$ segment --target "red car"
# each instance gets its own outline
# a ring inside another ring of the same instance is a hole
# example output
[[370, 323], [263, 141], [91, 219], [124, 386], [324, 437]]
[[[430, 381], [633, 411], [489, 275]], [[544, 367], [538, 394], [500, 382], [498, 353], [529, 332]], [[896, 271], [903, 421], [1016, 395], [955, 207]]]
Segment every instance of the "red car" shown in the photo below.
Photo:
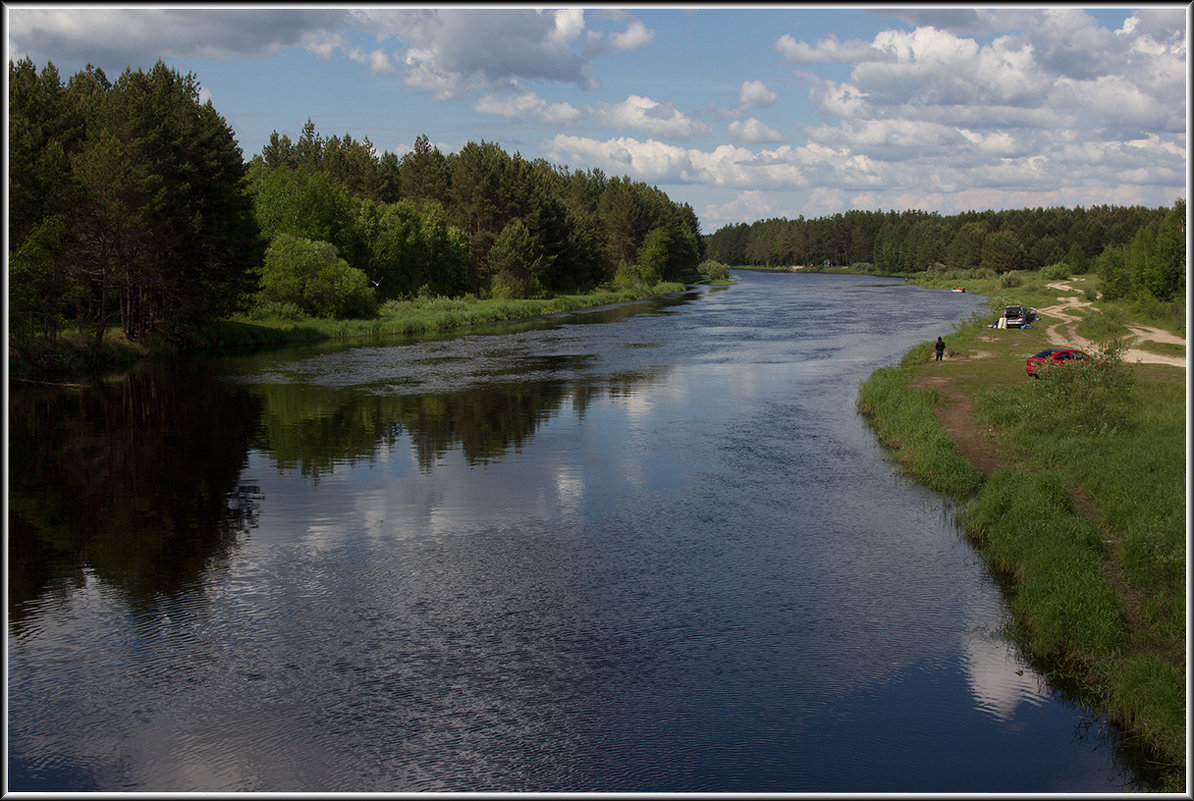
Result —
[[1029, 377], [1039, 378], [1039, 371], [1044, 371], [1055, 365], [1060, 365], [1076, 363], [1092, 363], [1091, 358], [1081, 350], [1069, 348], [1053, 348], [1041, 351], [1034, 355], [1027, 358], [1026, 371]]

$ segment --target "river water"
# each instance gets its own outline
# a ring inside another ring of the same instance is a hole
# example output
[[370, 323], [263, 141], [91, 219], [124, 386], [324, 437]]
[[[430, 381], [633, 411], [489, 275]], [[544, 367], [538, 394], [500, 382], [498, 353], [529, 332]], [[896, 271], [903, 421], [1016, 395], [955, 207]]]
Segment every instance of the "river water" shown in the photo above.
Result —
[[873, 371], [985, 306], [979, 297], [921, 290], [888, 278], [741, 272], [735, 287], [438, 338], [149, 365], [96, 387], [57, 389], [13, 385], [10, 399], [8, 664], [9, 788], [14, 791], [192, 791], [1087, 792], [1129, 789], [1134, 779], [1104, 727], [1048, 687], [998, 636], [1005, 612], [999, 590], [957, 528], [947, 502], [899, 476], [854, 408], [858, 385]]

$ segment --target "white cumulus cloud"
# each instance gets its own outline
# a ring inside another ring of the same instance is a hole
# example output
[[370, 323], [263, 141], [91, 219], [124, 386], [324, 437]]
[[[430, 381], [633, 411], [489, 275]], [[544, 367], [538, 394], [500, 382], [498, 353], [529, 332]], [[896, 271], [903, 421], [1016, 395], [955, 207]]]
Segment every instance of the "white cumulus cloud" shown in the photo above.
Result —
[[774, 143], [784, 141], [785, 137], [778, 131], [768, 126], [753, 116], [745, 120], [731, 122], [728, 127], [729, 131], [736, 141], [747, 143]]
[[708, 133], [710, 129], [708, 125], [681, 112], [672, 103], [662, 103], [640, 95], [631, 95], [619, 104], [595, 104], [590, 118], [594, 123], [615, 128], [631, 128], [643, 131], [650, 135], [681, 139]]
[[738, 108], [744, 110], [772, 107], [777, 98], [777, 94], [769, 90], [763, 82], [758, 80], [743, 81], [738, 97]]
[[551, 103], [532, 93], [526, 93], [516, 96], [501, 96], [493, 94], [484, 95], [475, 101], [471, 107], [476, 111], [503, 116], [512, 119], [529, 119], [552, 125], [565, 125], [574, 124], [584, 119], [585, 115], [583, 111], [567, 103]]

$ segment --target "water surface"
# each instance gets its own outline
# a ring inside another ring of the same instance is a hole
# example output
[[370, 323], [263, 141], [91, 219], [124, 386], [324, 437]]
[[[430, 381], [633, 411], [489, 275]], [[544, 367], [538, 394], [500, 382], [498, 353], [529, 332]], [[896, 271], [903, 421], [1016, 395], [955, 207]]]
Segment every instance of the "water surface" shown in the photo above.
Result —
[[142, 369], [102, 387], [69, 392], [14, 388], [10, 409], [9, 781], [11, 790], [198, 791], [1085, 792], [1121, 790], [1133, 780], [1100, 727], [1050, 689], [997, 635], [1005, 613], [998, 589], [959, 532], [943, 499], [899, 477], [854, 408], [859, 382], [984, 305], [977, 296], [918, 290], [887, 278], [741, 273], [734, 288], [423, 341], [290, 351]]

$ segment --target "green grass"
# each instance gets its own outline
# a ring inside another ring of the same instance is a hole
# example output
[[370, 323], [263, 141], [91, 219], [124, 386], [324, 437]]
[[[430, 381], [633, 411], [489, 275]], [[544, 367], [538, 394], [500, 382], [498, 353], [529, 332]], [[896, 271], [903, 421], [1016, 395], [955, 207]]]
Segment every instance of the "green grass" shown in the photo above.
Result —
[[[549, 298], [516, 300], [436, 297], [386, 302], [375, 318], [338, 320], [303, 316], [292, 306], [218, 320], [194, 338], [193, 350], [278, 346], [293, 344], [314, 344], [331, 340], [374, 338], [442, 332], [479, 325], [536, 318], [565, 312], [632, 302], [686, 291], [685, 283], [663, 282], [653, 286], [629, 288], [604, 287], [587, 293], [557, 295]], [[129, 365], [146, 356], [168, 354], [177, 349], [164, 343], [146, 345], [127, 341], [117, 327], [109, 327], [102, 349], [93, 348], [90, 335], [80, 331], [65, 331], [52, 343], [43, 337], [10, 346], [10, 373], [16, 376], [40, 376], [74, 374], [94, 370]]]
[[963, 458], [953, 440], [937, 423], [932, 411], [932, 394], [907, 391], [908, 374], [904, 368], [886, 367], [877, 371], [859, 389], [858, 407], [874, 428], [881, 443], [892, 451], [895, 458], [913, 478], [934, 490], [959, 498], [971, 495], [981, 486], [982, 475]]
[[1131, 333], [1125, 324], [1126, 320], [1126, 315], [1121, 308], [1112, 308], [1105, 311], [1090, 311], [1082, 314], [1082, 319], [1076, 327], [1076, 333], [1084, 338], [1095, 341], [1100, 341], [1124, 336]]
[[423, 334], [492, 323], [534, 318], [587, 308], [630, 302], [684, 291], [686, 285], [678, 283], [663, 283], [642, 290], [622, 289], [602, 289], [587, 293], [560, 295], [544, 299], [478, 299], [472, 296], [457, 298], [434, 297], [385, 302], [374, 319], [335, 320], [292, 315], [259, 319], [246, 315], [220, 322], [203, 341], [205, 347], [228, 347]]
[[1187, 353], [1187, 349], [1185, 345], [1174, 343], [1166, 343], [1147, 340], [1139, 340], [1133, 343], [1132, 348], [1166, 356], [1185, 357]]
[[[1083, 692], [1085, 702], [1103, 711], [1124, 728], [1130, 741], [1149, 756], [1160, 790], [1184, 790], [1185, 750], [1186, 552], [1185, 370], [1161, 365], [1120, 364], [1112, 369], [1069, 371], [1034, 382], [1024, 374], [1024, 357], [1048, 345], [1043, 328], [990, 330], [988, 316], [1007, 301], [1040, 307], [1054, 304], [1059, 293], [1039, 279], [990, 296], [991, 313], [979, 314], [945, 337], [952, 358], [932, 364], [930, 342], [917, 346], [895, 367], [880, 368], [860, 387], [859, 404], [881, 441], [918, 482], [968, 499], [963, 511], [965, 531], [992, 570], [1003, 578], [1011, 612], [1009, 633], [1038, 669]], [[976, 420], [1012, 466], [997, 470], [966, 496], [969, 486], [934, 432], [936, 393], [911, 388], [916, 378], [930, 371], [973, 399]], [[1132, 322], [1163, 327], [1156, 319], [1123, 313], [1133, 309], [1120, 305], [1093, 323], [1112, 338], [1118, 325]], [[1072, 282], [1083, 294], [1094, 280]]]
[[970, 537], [991, 568], [1011, 578], [1015, 589], [1010, 602], [1014, 634], [1034, 659], [1054, 661], [1072, 669], [1086, 668], [1116, 652], [1128, 638], [1118, 597], [1102, 575], [1102, 542], [1096, 527], [1076, 511], [1065, 487], [1052, 474], [1035, 472], [1020, 467], [998, 470], [990, 478], [980, 495], [967, 506], [965, 528]]

